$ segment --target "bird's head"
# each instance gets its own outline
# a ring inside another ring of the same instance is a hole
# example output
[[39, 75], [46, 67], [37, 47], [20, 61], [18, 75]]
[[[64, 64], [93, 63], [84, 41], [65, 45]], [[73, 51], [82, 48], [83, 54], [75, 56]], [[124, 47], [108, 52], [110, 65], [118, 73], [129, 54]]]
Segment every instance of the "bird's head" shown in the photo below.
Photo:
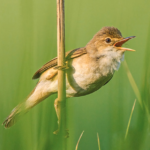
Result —
[[95, 55], [97, 52], [97, 54], [106, 53], [108, 54], [113, 52], [117, 54], [124, 55], [122, 54], [126, 51], [135, 51], [135, 50], [128, 48], [126, 48], [122, 47], [123, 44], [129, 40], [135, 37], [136, 36], [132, 36], [124, 38], [123, 38], [121, 33], [117, 28], [111, 27], [103, 27], [93, 38], [87, 45], [87, 47], [90, 51], [90, 49], [94, 49], [95, 53], [94, 51]]

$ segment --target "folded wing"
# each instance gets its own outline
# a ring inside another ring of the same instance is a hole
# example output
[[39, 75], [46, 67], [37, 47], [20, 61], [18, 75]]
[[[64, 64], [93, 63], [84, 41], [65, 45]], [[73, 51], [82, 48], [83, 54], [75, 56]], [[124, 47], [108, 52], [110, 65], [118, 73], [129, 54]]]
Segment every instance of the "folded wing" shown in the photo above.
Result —
[[[36, 71], [37, 72], [33, 75], [32, 79], [36, 79], [40, 77], [40, 75], [48, 69], [56, 66], [57, 64], [57, 57], [51, 60], [40, 68], [40, 69]], [[86, 48], [79, 48], [66, 52], [66, 61], [70, 59], [72, 59], [80, 56], [86, 54]]]

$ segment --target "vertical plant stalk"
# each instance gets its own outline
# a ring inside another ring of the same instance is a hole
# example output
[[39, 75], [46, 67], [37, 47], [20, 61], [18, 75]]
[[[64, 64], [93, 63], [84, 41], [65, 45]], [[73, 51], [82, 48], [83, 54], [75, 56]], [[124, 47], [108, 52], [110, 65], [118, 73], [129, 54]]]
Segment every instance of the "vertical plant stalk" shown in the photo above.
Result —
[[81, 139], [84, 132], [83, 130], [80, 136], [76, 145], [76, 146], [75, 150], [78, 150], [79, 143]]
[[129, 69], [126, 61], [125, 60], [123, 64], [127, 74], [129, 81], [136, 96], [138, 101], [143, 109], [143, 106], [140, 92], [133, 77]]
[[125, 140], [127, 137], [130, 125], [133, 112], [135, 107], [136, 102], [136, 98], [135, 100], [132, 108], [130, 115], [127, 127], [125, 135]]
[[99, 150], [101, 150], [100, 146], [100, 142], [98, 132], [97, 134], [98, 146]]
[[[57, 52], [58, 62], [58, 66], [63, 67], [61, 66], [65, 66], [65, 25], [64, 8], [64, 0], [57, 0]], [[65, 70], [60, 70], [62, 69], [58, 70], [58, 100], [60, 104], [60, 113], [59, 128], [60, 134], [63, 138], [65, 136], [66, 122], [66, 108], [65, 110], [66, 102], [66, 85]]]

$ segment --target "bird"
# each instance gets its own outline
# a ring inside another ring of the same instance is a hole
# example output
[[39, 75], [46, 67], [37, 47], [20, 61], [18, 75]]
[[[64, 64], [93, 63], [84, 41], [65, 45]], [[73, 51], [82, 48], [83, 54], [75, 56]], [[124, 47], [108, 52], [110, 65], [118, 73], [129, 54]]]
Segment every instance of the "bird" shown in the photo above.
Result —
[[[66, 97], [68, 98], [73, 97], [77, 97], [87, 95], [96, 91], [109, 82], [112, 78], [116, 70], [118, 70], [120, 66], [121, 62], [124, 58], [125, 51], [136, 51], [129, 48], [122, 47], [123, 44], [129, 40], [135, 38], [135, 36], [132, 36], [124, 38], [121, 33], [120, 30], [114, 27], [108, 27], [104, 27], [94, 35], [94, 37], [89, 41], [85, 47], [78, 48], [65, 53], [65, 60], [66, 64], [65, 68], [66, 76]], [[64, 69], [57, 66], [57, 56], [44, 65], [34, 74], [32, 79], [39, 79], [38, 83], [26, 99], [26, 100], [15, 107], [10, 114], [2, 124], [7, 128], [11, 127], [22, 115], [39, 103], [51, 95], [58, 92], [58, 69]], [[58, 102], [57, 98], [54, 102], [54, 105], [59, 123], [59, 115], [57, 112], [59, 111]]]

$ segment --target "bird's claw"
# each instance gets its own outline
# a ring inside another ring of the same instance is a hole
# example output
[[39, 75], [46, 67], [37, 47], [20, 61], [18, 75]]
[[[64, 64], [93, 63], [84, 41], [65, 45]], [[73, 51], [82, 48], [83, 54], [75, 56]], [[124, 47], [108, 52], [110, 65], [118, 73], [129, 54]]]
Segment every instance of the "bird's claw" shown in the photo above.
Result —
[[[65, 136], [63, 137], [68, 138], [69, 136], [69, 130], [67, 128], [65, 131]], [[57, 129], [57, 130], [53, 132], [53, 134], [58, 135], [59, 133], [59, 129]]]
[[58, 135], [59, 131], [59, 129], [57, 129], [57, 130], [53, 132], [53, 134]]
[[69, 138], [69, 129], [66, 129], [65, 132], [65, 138]]
[[54, 69], [61, 70], [67, 70], [69, 67], [65, 65], [66, 66], [58, 66], [54, 67]]

